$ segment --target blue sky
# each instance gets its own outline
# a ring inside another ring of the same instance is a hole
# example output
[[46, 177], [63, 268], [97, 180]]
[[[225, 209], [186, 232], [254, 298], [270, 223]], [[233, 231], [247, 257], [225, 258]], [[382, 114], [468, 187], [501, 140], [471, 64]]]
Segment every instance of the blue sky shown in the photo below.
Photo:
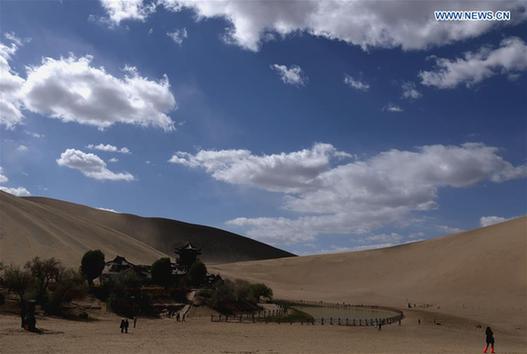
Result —
[[[115, 1], [49, 1], [1, 2], [0, 86], [3, 90], [0, 111], [1, 157], [0, 188], [19, 195], [41, 195], [146, 216], [162, 216], [231, 230], [301, 254], [377, 247], [433, 237], [526, 214], [527, 207], [527, 103], [527, 16], [524, 2], [472, 3], [470, 9], [511, 10], [511, 22], [435, 22], [432, 11], [446, 9], [439, 3], [350, 2], [345, 4], [308, 2], [193, 2], [166, 0], [155, 2]], [[467, 3], [450, 4], [448, 9], [467, 10]]]

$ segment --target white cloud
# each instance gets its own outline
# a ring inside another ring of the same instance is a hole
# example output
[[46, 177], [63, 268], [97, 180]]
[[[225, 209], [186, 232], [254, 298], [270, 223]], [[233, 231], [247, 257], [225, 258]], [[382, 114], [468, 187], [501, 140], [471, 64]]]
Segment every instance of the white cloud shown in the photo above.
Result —
[[12, 128], [21, 122], [24, 116], [21, 111], [20, 93], [24, 80], [11, 68], [10, 63], [12, 56], [16, 53], [18, 46], [14, 43], [8, 46], [0, 42], [0, 125], [3, 125], [7, 128]]
[[251, 237], [279, 243], [289, 243], [304, 242], [326, 234], [363, 235], [384, 226], [400, 224], [414, 213], [437, 208], [438, 191], [443, 187], [460, 188], [472, 186], [483, 181], [501, 182], [513, 179], [527, 177], [527, 165], [515, 166], [501, 157], [497, 148], [478, 143], [467, 143], [459, 146], [431, 145], [419, 147], [414, 151], [388, 150], [367, 159], [347, 161], [338, 158], [352, 156], [339, 151], [330, 144], [315, 144], [312, 148], [290, 153], [267, 155], [255, 155], [247, 150], [222, 150], [218, 151], [202, 150], [195, 154], [179, 152], [172, 157], [170, 162], [194, 168], [201, 168], [217, 180], [232, 184], [249, 185], [269, 191], [284, 193], [283, 208], [300, 216], [296, 217], [265, 217], [249, 218], [241, 217], [230, 220], [227, 224], [244, 228]]
[[94, 154], [90, 153], [85, 153], [79, 150], [73, 149], [67, 149], [61, 154], [60, 158], [56, 160], [58, 165], [67, 167], [78, 170], [87, 177], [99, 180], [124, 181], [134, 181], [134, 176], [127, 172], [121, 172], [117, 173], [108, 169], [105, 162], [101, 158]]
[[400, 106], [390, 103], [382, 109], [385, 111], [392, 112], [403, 112], [403, 110]]
[[[16, 196], [27, 196], [31, 195], [29, 191], [26, 188], [22, 187], [9, 187], [0, 185], [0, 190], [10, 194], [12, 194]], [[9, 181], [8, 177], [4, 175], [4, 171], [1, 165], [0, 167], [0, 184], [4, 184], [8, 182]]]
[[507, 221], [511, 219], [497, 216], [484, 216], [480, 218], [480, 226], [483, 227], [484, 227]]
[[422, 95], [416, 88], [416, 87], [415, 83], [411, 82], [404, 82], [401, 87], [402, 89], [402, 97], [408, 99], [417, 99], [421, 97]]
[[370, 87], [368, 83], [355, 79], [351, 76], [346, 74], [344, 77], [344, 83], [350, 87], [351, 87], [357, 90], [363, 91], [367, 91]]
[[202, 150], [194, 155], [186, 152], [177, 152], [170, 158], [169, 162], [195, 168], [203, 168], [217, 180], [233, 184], [253, 185], [270, 191], [283, 192], [294, 192], [302, 189], [322, 172], [330, 169], [332, 160], [350, 157], [350, 155], [339, 151], [329, 144], [317, 143], [310, 149], [304, 149], [296, 152], [267, 155], [253, 155], [249, 150]]
[[27, 43], [31, 41], [31, 38], [21, 38], [17, 36], [14, 32], [6, 32], [5, 34], [4, 32], [4, 37], [9, 41], [13, 43], [17, 46], [20, 47]]
[[471, 52], [465, 53], [463, 57], [451, 60], [443, 58], [436, 58], [436, 69], [432, 71], [423, 71], [419, 74], [422, 85], [432, 86], [443, 89], [454, 88], [460, 84], [464, 84], [468, 87], [484, 80], [498, 74], [505, 74], [514, 75], [522, 71], [527, 70], [527, 45], [521, 38], [511, 37], [503, 40], [497, 49], [490, 49], [486, 47], [475, 53]]
[[115, 163], [119, 161], [120, 160], [114, 157], [113, 157], [109, 159], [108, 162], [113, 163]]
[[126, 147], [119, 148], [113, 145], [109, 144], [100, 144], [96, 145], [92, 144], [88, 144], [90, 145], [87, 145], [87, 148], [92, 150], [96, 150], [108, 152], [116, 152], [125, 154], [129, 154], [132, 152]]
[[24, 117], [22, 110], [26, 110], [60, 119], [66, 122], [75, 122], [96, 126], [102, 129], [117, 123], [123, 123], [159, 127], [167, 131], [175, 129], [174, 123], [167, 114], [176, 108], [175, 98], [170, 91], [170, 85], [166, 76], [159, 81], [151, 80], [140, 75], [135, 67], [125, 67], [125, 78], [118, 78], [107, 73], [104, 68], [91, 66], [92, 56], [77, 58], [73, 56], [57, 59], [43, 58], [41, 65], [26, 68], [27, 78], [20, 77], [10, 66], [10, 62], [19, 47], [14, 43], [7, 45], [0, 42], [0, 124], [10, 129], [21, 123]]
[[10, 187], [0, 186], [0, 190], [13, 195], [21, 197], [26, 196], [30, 196], [31, 194], [26, 188], [22, 187]]
[[19, 145], [16, 150], [19, 152], [27, 152], [29, 150], [27, 146], [25, 145]]
[[511, 10], [513, 20], [506, 24], [488, 21], [442, 22], [434, 20], [434, 10], [468, 10], [465, 2], [409, 1], [405, 2], [360, 0], [352, 1], [340, 1], [336, 0], [272, 1], [257, 0], [249, 1], [229, 0], [215, 1], [175, 0], [159, 0], [160, 4], [173, 11], [180, 11], [184, 9], [192, 9], [196, 14], [197, 20], [216, 18], [223, 18], [231, 25], [226, 29], [225, 39], [248, 50], [257, 51], [265, 40], [282, 37], [299, 32], [304, 32], [315, 36], [342, 41], [363, 47], [380, 47], [387, 48], [400, 47], [405, 50], [422, 49], [476, 37], [498, 26], [513, 25], [526, 20], [527, 14], [523, 9], [526, 3], [521, 0], [470, 2], [470, 10]]
[[110, 208], [106, 208], [100, 207], [96, 209], [98, 209], [104, 211], [116, 213], [119, 213], [115, 210]]
[[181, 46], [183, 42], [187, 37], [188, 39], [188, 33], [185, 27], [181, 29], [178, 29], [172, 32], [168, 32], [166, 33], [174, 42], [180, 46]]
[[284, 83], [297, 86], [302, 86], [307, 82], [307, 77], [303, 73], [301, 68], [297, 65], [285, 66], [287, 65], [271, 64], [271, 69], [277, 72]]
[[122, 20], [135, 20], [144, 21], [148, 15], [155, 10], [155, 3], [147, 4], [142, 0], [100, 0], [102, 6], [107, 13], [109, 22], [119, 25]]
[[33, 112], [51, 116], [66, 122], [74, 122], [96, 126], [102, 129], [117, 123], [124, 123], [145, 126], [153, 126], [169, 130], [174, 129], [174, 125], [167, 113], [175, 108], [175, 100], [170, 91], [170, 87], [167, 77], [159, 81], [152, 81], [140, 75], [135, 68], [127, 67], [125, 77], [121, 79], [108, 74], [103, 67], [91, 67], [92, 56], [87, 56], [79, 58], [71, 57], [58, 59], [44, 58], [40, 66], [28, 67], [27, 78], [22, 89], [22, 97], [25, 108]]

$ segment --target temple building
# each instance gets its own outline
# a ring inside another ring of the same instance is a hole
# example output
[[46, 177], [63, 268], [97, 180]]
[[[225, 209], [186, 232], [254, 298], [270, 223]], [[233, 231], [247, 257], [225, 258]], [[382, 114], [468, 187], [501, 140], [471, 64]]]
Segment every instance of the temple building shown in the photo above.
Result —
[[201, 250], [192, 245], [193, 244], [189, 241], [182, 247], [176, 248], [175, 252], [178, 256], [177, 263], [177, 267], [187, 272], [189, 271], [191, 266], [196, 261], [198, 256], [201, 255]]

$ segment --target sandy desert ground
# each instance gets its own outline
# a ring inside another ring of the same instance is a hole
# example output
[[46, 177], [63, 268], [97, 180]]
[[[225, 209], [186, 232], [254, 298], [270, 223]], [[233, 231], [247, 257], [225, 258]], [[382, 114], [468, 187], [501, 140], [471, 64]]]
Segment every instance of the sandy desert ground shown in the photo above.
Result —
[[[317, 326], [278, 324], [243, 324], [210, 322], [209, 316], [191, 317], [186, 323], [179, 323], [172, 319], [139, 319], [137, 329], [130, 328], [130, 334], [120, 334], [119, 329], [119, 318], [109, 314], [102, 315], [97, 322], [79, 322], [48, 318], [39, 320], [39, 324], [44, 330], [44, 334], [29, 333], [17, 328], [19, 323], [17, 316], [0, 315], [0, 352], [7, 353], [201, 353], [383, 353], [480, 353], [483, 345], [483, 330], [468, 321], [416, 311], [409, 311], [401, 326], [396, 325], [386, 326], [380, 331], [371, 327]], [[496, 331], [497, 353], [527, 353], [527, 339]], [[433, 320], [439, 321], [442, 325], [434, 325]], [[416, 324], [419, 317], [422, 321], [421, 325]]]
[[287, 258], [265, 261], [235, 263], [216, 266], [215, 270], [226, 276], [265, 283], [272, 287], [277, 297], [282, 298], [363, 304], [382, 305], [404, 309], [408, 302], [416, 304], [418, 308], [473, 320], [527, 337], [527, 216], [503, 223], [441, 238], [383, 249], [356, 252]]

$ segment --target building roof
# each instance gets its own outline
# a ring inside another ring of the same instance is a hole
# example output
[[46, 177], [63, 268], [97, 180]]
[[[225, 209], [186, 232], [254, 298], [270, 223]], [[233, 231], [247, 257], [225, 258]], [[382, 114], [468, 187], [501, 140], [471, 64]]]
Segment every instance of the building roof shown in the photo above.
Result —
[[201, 253], [201, 249], [196, 248], [189, 240], [183, 247], [178, 248], [177, 247], [175, 252], [178, 254], [181, 252], [189, 251], [193, 251], [197, 253]]

